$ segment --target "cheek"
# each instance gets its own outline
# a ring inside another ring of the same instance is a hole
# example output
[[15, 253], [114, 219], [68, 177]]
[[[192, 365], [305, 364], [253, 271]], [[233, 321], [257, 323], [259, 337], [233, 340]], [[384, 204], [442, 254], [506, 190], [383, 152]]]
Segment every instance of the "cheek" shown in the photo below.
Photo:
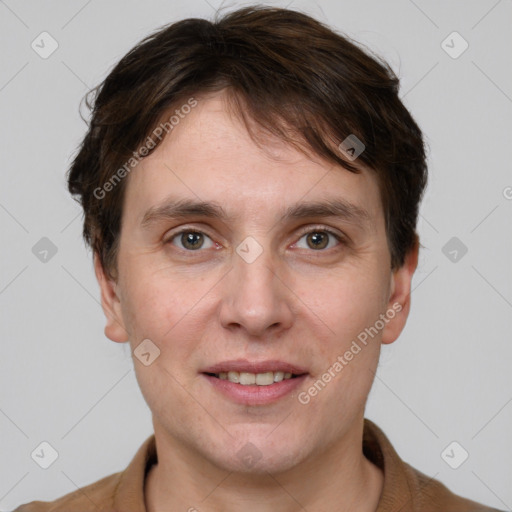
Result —
[[141, 338], [148, 338], [157, 343], [161, 338], [164, 333], [166, 328], [168, 329], [176, 322], [180, 312], [178, 308], [179, 304], [174, 295], [168, 293], [164, 295], [162, 286], [143, 279], [139, 281], [133, 281], [126, 288], [126, 299], [123, 304], [123, 315], [126, 321], [129, 325], [130, 339], [132, 343], [136, 343], [140, 342]]
[[197, 290], [192, 281], [182, 276], [173, 276], [161, 270], [156, 271], [148, 269], [149, 265], [138, 265], [135, 269], [135, 265], [123, 284], [125, 300], [123, 306], [123, 312], [127, 314], [131, 328], [135, 333], [147, 337], [151, 335], [160, 340], [191, 311], [201, 295], [201, 290]]
[[165, 276], [161, 273], [132, 280], [126, 288], [126, 300], [123, 306], [123, 315], [129, 325], [130, 340], [133, 351], [143, 339], [149, 339], [160, 349], [160, 354], [156, 362], [176, 374], [183, 374], [191, 367], [195, 367], [206, 333], [205, 324], [211, 321], [211, 299], [207, 293], [212, 285], [204, 281], [194, 281], [189, 278]]
[[204, 330], [202, 324], [209, 313], [205, 310], [207, 302], [197, 300], [205, 293], [198, 289], [181, 283], [177, 284], [177, 280], [163, 279], [160, 275], [157, 279], [134, 279], [126, 288], [129, 297], [123, 306], [130, 325], [130, 342], [133, 353], [142, 340], [149, 339], [158, 349], [158, 355], [148, 367], [137, 360], [136, 353], [133, 357], [136, 375], [142, 394], [153, 412], [163, 417], [171, 410], [185, 410], [190, 396], [185, 390], [189, 388], [196, 374], [198, 364], [197, 359], [204, 341]]
[[320, 316], [334, 333], [334, 337], [349, 344], [361, 332], [375, 323], [380, 314], [384, 312], [387, 305], [387, 288], [382, 275], [378, 275], [375, 268], [373, 272], [369, 270], [363, 274], [346, 273], [342, 276], [334, 276], [330, 283], [323, 287], [324, 291], [317, 298], [317, 302], [322, 304], [318, 311]]

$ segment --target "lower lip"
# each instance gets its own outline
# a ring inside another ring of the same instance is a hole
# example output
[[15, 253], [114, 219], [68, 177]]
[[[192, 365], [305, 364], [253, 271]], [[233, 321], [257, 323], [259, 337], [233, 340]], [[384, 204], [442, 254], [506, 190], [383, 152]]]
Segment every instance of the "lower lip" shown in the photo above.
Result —
[[264, 386], [252, 385], [243, 385], [235, 383], [203, 373], [201, 375], [207, 379], [213, 387], [225, 396], [240, 404], [247, 405], [263, 405], [272, 403], [289, 394], [301, 385], [307, 376], [306, 374]]

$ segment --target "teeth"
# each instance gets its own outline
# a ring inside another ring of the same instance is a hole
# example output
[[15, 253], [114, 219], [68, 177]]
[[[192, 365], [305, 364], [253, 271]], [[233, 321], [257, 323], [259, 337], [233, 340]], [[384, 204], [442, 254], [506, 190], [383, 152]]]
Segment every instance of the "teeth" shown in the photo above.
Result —
[[256, 383], [256, 374], [249, 373], [245, 372], [240, 372], [239, 377], [239, 384], [246, 385], [252, 385]]
[[226, 377], [230, 382], [239, 383], [239, 373], [237, 372], [231, 371], [229, 372], [228, 372]]
[[275, 372], [267, 372], [255, 374], [254, 373], [230, 371], [231, 372], [221, 372], [215, 375], [220, 379], [243, 385], [256, 385], [263, 386], [270, 385], [274, 383], [289, 379], [292, 377], [292, 373], [279, 371]]
[[279, 372], [274, 372], [274, 382], [279, 382], [283, 380], [284, 376], [284, 372], [278, 371]]
[[268, 372], [264, 373], [256, 374], [255, 381], [256, 384], [261, 386], [262, 385], [269, 385], [274, 383], [274, 376], [273, 372]]

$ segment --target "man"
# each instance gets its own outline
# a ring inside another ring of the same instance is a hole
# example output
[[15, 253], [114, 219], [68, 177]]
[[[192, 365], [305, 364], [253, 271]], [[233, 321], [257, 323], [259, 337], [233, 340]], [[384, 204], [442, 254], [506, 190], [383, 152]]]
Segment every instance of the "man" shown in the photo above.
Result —
[[398, 98], [398, 80], [391, 70], [346, 39], [306, 15], [286, 9], [246, 7], [214, 22], [193, 18], [165, 27], [142, 42], [124, 57], [97, 91], [90, 128], [69, 172], [69, 191], [79, 196], [85, 215], [83, 235], [94, 251], [95, 268], [107, 322], [104, 334], [113, 341], [131, 345], [138, 384], [152, 412], [155, 433], [143, 443], [128, 468], [50, 503], [36, 502], [19, 507], [17, 511], [265, 511], [452, 512], [493, 510], [453, 494], [445, 486], [403, 463], [380, 428], [364, 417], [365, 404], [373, 382], [381, 346], [395, 341], [404, 327], [410, 308], [411, 281], [418, 261], [417, 213], [427, 177], [422, 133]]

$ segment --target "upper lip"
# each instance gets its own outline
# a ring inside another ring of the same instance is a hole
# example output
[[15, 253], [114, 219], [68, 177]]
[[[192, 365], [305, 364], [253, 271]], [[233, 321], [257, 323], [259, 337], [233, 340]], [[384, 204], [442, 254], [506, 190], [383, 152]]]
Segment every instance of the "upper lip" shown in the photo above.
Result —
[[216, 374], [222, 372], [236, 371], [240, 372], [256, 373], [274, 372], [280, 371], [287, 372], [297, 375], [308, 373], [307, 370], [299, 366], [278, 360], [253, 361], [253, 362], [243, 359], [235, 359], [237, 360], [232, 360], [220, 362], [201, 370], [202, 373], [212, 373]]

